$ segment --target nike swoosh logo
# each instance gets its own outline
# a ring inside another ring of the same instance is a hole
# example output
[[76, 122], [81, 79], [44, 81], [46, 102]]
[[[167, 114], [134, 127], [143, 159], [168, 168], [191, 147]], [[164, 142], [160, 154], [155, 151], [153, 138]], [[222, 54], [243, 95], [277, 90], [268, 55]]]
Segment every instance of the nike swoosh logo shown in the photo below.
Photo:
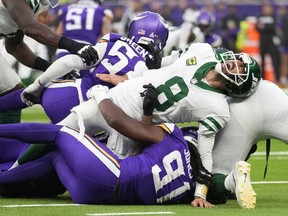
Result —
[[244, 175], [244, 183], [246, 183], [247, 175], [247, 173], [242, 174]]
[[148, 15], [143, 15], [145, 16], [135, 16], [133, 20], [140, 20], [146, 17]]

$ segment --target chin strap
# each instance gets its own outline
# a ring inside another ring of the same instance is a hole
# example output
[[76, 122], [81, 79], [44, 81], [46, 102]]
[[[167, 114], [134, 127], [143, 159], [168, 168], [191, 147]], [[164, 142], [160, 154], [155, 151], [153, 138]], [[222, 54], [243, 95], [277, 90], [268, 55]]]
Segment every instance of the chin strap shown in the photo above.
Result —
[[264, 171], [264, 177], [263, 178], [265, 179], [268, 167], [268, 163], [270, 152], [271, 143], [271, 139], [267, 139], [266, 142], [266, 165]]

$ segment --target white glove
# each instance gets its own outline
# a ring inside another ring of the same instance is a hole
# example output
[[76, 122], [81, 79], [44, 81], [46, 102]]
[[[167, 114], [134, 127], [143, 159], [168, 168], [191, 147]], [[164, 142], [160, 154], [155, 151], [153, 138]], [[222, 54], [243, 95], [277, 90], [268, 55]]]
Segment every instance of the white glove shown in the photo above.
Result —
[[28, 106], [33, 106], [43, 91], [45, 87], [40, 84], [38, 79], [36, 79], [33, 83], [28, 86], [21, 94], [21, 100]]
[[100, 85], [96, 85], [92, 87], [87, 91], [86, 96], [90, 99], [94, 99], [99, 104], [102, 100], [106, 99], [110, 99], [109, 95], [108, 94], [109, 88], [106, 86]]

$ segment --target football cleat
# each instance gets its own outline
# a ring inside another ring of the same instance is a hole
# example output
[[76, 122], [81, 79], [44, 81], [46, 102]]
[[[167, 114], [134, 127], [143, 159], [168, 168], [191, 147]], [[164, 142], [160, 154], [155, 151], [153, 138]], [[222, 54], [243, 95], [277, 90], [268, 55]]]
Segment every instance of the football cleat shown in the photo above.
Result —
[[256, 194], [253, 189], [251, 184], [250, 177], [250, 164], [244, 161], [240, 161], [236, 163], [233, 176], [236, 184], [236, 187], [235, 192], [238, 203], [239, 204], [241, 208], [250, 209], [254, 209], [256, 206]]

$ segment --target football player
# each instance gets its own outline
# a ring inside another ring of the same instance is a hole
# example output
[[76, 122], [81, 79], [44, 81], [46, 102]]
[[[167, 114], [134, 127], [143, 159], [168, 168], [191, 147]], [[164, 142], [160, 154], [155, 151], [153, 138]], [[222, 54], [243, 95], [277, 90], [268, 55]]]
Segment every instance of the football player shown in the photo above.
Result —
[[[151, 83], [156, 89], [158, 93], [158, 102], [153, 114], [153, 121], [158, 124], [165, 121], [180, 122], [199, 122], [198, 138], [199, 142], [198, 149], [200, 153], [203, 164], [208, 171], [212, 169], [212, 151], [216, 134], [226, 125], [230, 117], [229, 108], [227, 101], [227, 96], [236, 97], [246, 97], [252, 94], [255, 90], [261, 77], [260, 67], [254, 59], [245, 53], [235, 54], [230, 51], [221, 54], [217, 54], [209, 44], [202, 44], [192, 44], [185, 50], [180, 52], [178, 59], [174, 59], [174, 63], [169, 66], [158, 69], [144, 72], [143, 76], [128, 80], [109, 90], [108, 94], [116, 104], [132, 117], [140, 120], [143, 100], [138, 96], [143, 90], [143, 84]], [[90, 134], [94, 134], [102, 130], [108, 131], [110, 135], [108, 139], [107, 146], [121, 157], [125, 157], [136, 153], [140, 150], [138, 145], [112, 130], [103, 119], [93, 99], [94, 95], [101, 94], [95, 86], [87, 93], [91, 99], [74, 108], [69, 116], [58, 124], [79, 128], [83, 132], [85, 131]], [[195, 196], [197, 198], [206, 198], [206, 193], [208, 188], [204, 185], [197, 185]]]
[[[54, 1], [46, 0], [37, 0], [33, 1], [27, 0], [4, 0], [0, 2], [1, 14], [0, 12], [1, 28], [0, 26], [1, 31], [0, 38], [5, 38], [5, 47], [8, 53], [14, 56], [18, 61], [27, 66], [39, 70], [44, 71], [49, 67], [50, 63], [38, 56], [34, 54], [23, 40], [24, 34], [43, 44], [68, 50], [71, 53], [77, 54], [77, 53], [81, 54], [81, 49], [87, 44], [80, 43], [63, 36], [57, 34], [45, 25], [40, 22], [36, 19], [35, 14], [39, 12], [41, 8], [50, 6], [55, 7], [62, 1], [58, 0]], [[2, 55], [0, 55], [1, 72], [0, 87], [0, 94], [1, 96], [24, 87], [19, 77]], [[1, 113], [0, 123], [6, 123], [19, 122], [20, 120], [21, 111], [17, 110], [6, 113]], [[86, 62], [86, 60], [90, 61], [91, 54], [87, 53], [84, 58], [85, 61], [89, 66], [90, 62]]]
[[[109, 83], [97, 79], [96, 74], [103, 73], [108, 73], [122, 75], [129, 77], [137, 76], [148, 69], [146, 65], [152, 57], [151, 53], [154, 49], [161, 50], [165, 46], [168, 35], [168, 27], [166, 22], [159, 14], [151, 12], [144, 12], [136, 17], [134, 21], [130, 25], [128, 37], [112, 33], [104, 36], [95, 47], [97, 51], [98, 59], [94, 69], [91, 73], [81, 79], [71, 80], [60, 80], [52, 81], [52, 80], [65, 75], [74, 69], [83, 69], [85, 66], [81, 58], [75, 55], [67, 55], [54, 62], [48, 70], [37, 79], [32, 85], [27, 88], [23, 95], [25, 101], [25, 93], [35, 89], [40, 87], [41, 91], [37, 91], [42, 94], [35, 103], [40, 103], [43, 107], [45, 111], [52, 123], [56, 123], [60, 121], [68, 115], [73, 107], [87, 100], [86, 93], [88, 89], [97, 84], [107, 85], [109, 87], [114, 87]], [[0, 97], [0, 111], [4, 111], [21, 108], [25, 108], [28, 106], [21, 100], [20, 95], [24, 90], [23, 88], [10, 94]], [[153, 43], [156, 47], [151, 47], [149, 43]], [[146, 25], [147, 21], [154, 24]], [[32, 105], [30, 102], [28, 105]]]
[[[102, 7], [103, 0], [78, 0], [72, 4], [68, 4], [60, 8], [58, 12], [58, 18], [60, 22], [57, 27], [56, 32], [63, 35], [67, 37], [86, 44], [91, 44], [95, 45], [101, 37], [111, 32], [111, 25], [113, 19], [113, 15], [111, 11]], [[55, 60], [70, 53], [65, 50], [61, 49], [56, 50]], [[87, 70], [78, 71], [81, 78], [90, 72], [87, 68]]]
[[[192, 143], [185, 140], [181, 131], [177, 126], [171, 123], [166, 123], [156, 126], [143, 123], [130, 117], [110, 100], [103, 86], [98, 86], [99, 94], [94, 96], [94, 101], [99, 104], [99, 110], [107, 123], [120, 133], [130, 138], [142, 142], [145, 146], [141, 154], [123, 159], [119, 159], [112, 151], [96, 139], [85, 134], [79, 142], [79, 131], [68, 127], [53, 124], [25, 123], [0, 125], [0, 137], [15, 139], [26, 142], [55, 144], [58, 149], [41, 158], [0, 174], [0, 187], [23, 181], [33, 180], [44, 176], [54, 168], [59, 178], [71, 196], [74, 202], [83, 204], [168, 204], [189, 203], [195, 187], [195, 181], [204, 184], [210, 184], [211, 176], [203, 166], [197, 149]], [[154, 107], [146, 106], [144, 102], [144, 112], [151, 117]], [[210, 208], [215, 206], [201, 198], [201, 207]], [[146, 97], [144, 92], [144, 101]]]

